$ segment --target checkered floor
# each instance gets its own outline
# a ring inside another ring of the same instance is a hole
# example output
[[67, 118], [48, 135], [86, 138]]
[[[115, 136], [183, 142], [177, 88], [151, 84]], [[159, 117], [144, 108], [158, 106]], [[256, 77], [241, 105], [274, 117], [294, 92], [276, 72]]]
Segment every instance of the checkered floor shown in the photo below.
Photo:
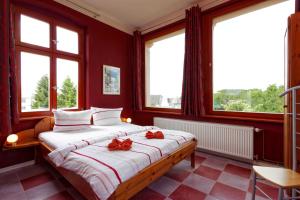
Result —
[[[147, 188], [136, 195], [133, 199], [138, 200], [199, 200], [203, 199], [208, 200], [238, 200], [251, 199], [251, 166], [246, 164], [210, 155], [197, 152], [196, 163], [195, 169], [191, 169], [189, 161], [185, 160], [177, 165], [164, 176], [153, 183]], [[5, 200], [41, 199], [54, 200], [62, 200], [71, 199], [78, 200], [83, 198], [69, 183], [47, 164], [31, 166], [7, 173], [0, 174], [0, 199]], [[277, 197], [277, 188], [260, 182], [259, 186], [275, 200]], [[262, 194], [257, 193], [257, 200], [263, 200]]]

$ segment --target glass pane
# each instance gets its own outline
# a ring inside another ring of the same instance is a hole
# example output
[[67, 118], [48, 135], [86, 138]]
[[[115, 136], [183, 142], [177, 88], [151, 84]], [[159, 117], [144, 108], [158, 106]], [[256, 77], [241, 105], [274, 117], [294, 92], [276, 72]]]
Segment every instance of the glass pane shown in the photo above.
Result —
[[185, 42], [185, 35], [184, 30], [182, 30], [165, 36], [146, 43], [146, 106], [149, 107], [172, 108], [181, 109], [181, 93], [182, 89], [183, 69], [184, 58]]
[[63, 51], [71, 53], [78, 54], [78, 33], [58, 26], [56, 27], [57, 39], [57, 50]]
[[50, 59], [48, 56], [44, 56], [25, 52], [21, 52], [21, 95], [22, 101], [21, 105], [22, 109], [22, 112], [39, 111], [49, 110], [49, 79], [50, 63]]
[[29, 17], [25, 15], [21, 15], [21, 41], [27, 43], [36, 45], [49, 48], [50, 35], [50, 25], [47, 23], [43, 21], [35, 19], [36, 18]]
[[61, 59], [57, 59], [57, 87], [58, 85], [57, 92], [57, 107], [60, 108], [77, 108], [78, 106], [78, 62], [69, 60]]
[[294, 1], [286, 1], [266, 6], [254, 7], [214, 19], [213, 36], [213, 109], [223, 111], [253, 112], [270, 113], [283, 113], [283, 99], [278, 96], [284, 91], [284, 37], [287, 26], [287, 22], [288, 16], [294, 12]]

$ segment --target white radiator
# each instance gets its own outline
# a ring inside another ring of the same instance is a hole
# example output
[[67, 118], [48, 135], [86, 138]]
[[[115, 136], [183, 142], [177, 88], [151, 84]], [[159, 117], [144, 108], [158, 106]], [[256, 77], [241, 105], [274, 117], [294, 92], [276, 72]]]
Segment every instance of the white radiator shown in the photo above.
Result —
[[174, 119], [166, 118], [162, 118], [154, 117], [154, 125], [161, 128], [186, 131], [194, 134], [198, 141], [198, 148], [202, 149], [216, 152], [242, 158], [247, 159], [253, 160], [253, 136], [254, 128], [252, 127], [231, 125], [204, 122], [183, 120]]

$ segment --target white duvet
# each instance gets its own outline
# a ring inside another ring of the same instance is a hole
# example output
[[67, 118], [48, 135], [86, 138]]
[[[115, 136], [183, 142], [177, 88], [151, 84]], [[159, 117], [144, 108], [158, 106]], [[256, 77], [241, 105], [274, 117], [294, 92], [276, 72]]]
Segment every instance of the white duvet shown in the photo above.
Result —
[[[191, 134], [186, 132], [170, 130], [159, 129], [155, 127], [144, 127], [145, 130], [133, 131], [128, 131], [125, 136], [118, 137], [122, 140], [129, 138], [133, 141], [132, 148], [128, 151], [109, 151], [107, 146], [111, 141], [111, 139], [106, 139], [98, 135], [96, 137], [82, 140], [74, 143], [70, 143], [53, 151], [49, 155], [49, 157], [55, 165], [74, 172], [79, 175], [87, 181], [99, 199], [108, 199], [120, 184], [129, 179], [148, 166], [161, 158], [170, 154], [187, 141], [190, 141], [195, 137]], [[159, 130], [164, 133], [165, 139], [148, 139], [144, 136], [149, 129], [155, 131]]]

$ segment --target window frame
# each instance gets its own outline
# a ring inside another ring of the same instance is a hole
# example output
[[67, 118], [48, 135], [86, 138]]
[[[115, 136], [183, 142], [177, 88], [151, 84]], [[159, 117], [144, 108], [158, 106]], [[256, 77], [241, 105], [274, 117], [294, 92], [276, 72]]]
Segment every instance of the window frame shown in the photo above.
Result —
[[[82, 28], [72, 24], [66, 23], [62, 20], [47, 15], [43, 15], [37, 12], [32, 11], [26, 8], [18, 6], [14, 6], [14, 26], [15, 48], [17, 75], [18, 101], [18, 107], [20, 118], [28, 118], [46, 116], [51, 116], [53, 110], [57, 109], [57, 90], [53, 88], [56, 87], [56, 59], [60, 58], [78, 62], [78, 96], [77, 98], [78, 104], [76, 109], [69, 109], [67, 108], [63, 110], [80, 110], [84, 109], [85, 100], [84, 95], [85, 84], [84, 65], [84, 31]], [[49, 83], [49, 110], [45, 111], [32, 111], [22, 112], [22, 105], [21, 82], [21, 52], [25, 52], [49, 56], [50, 60]], [[50, 29], [49, 48], [27, 43], [21, 41], [21, 31], [20, 22], [22, 14], [45, 22], [49, 24]], [[78, 33], [78, 54], [57, 50], [55, 42], [56, 38], [56, 29], [57, 25], [64, 28]]]
[[206, 116], [210, 118], [220, 118], [229, 119], [246, 120], [250, 120], [268, 122], [275, 122], [282, 123], [283, 119], [284, 113], [261, 113], [249, 112], [227, 111], [215, 111], [213, 108], [213, 64], [212, 66], [213, 58], [213, 19], [233, 12], [265, 2], [267, 2], [263, 0], [244, 0], [237, 2], [238, 1], [229, 2], [217, 7], [217, 8], [206, 11], [203, 17], [203, 28], [204, 32], [202, 40], [204, 49], [207, 49], [207, 51], [203, 51], [203, 64], [205, 68], [205, 73], [207, 76], [207, 89], [205, 89], [204, 93], [207, 98], [207, 102], [205, 102], [206, 108]]
[[151, 40], [155, 40], [157, 38], [163, 37], [163, 36], [171, 34], [174, 32], [181, 31], [179, 30], [185, 29], [185, 21], [184, 19], [179, 21], [163, 27], [145, 34], [142, 37], [142, 84], [143, 82], [142, 87], [144, 91], [142, 94], [142, 110], [145, 111], [155, 112], [166, 113], [181, 113], [181, 107], [180, 109], [174, 108], [166, 108], [152, 107], [146, 106], [147, 91], [146, 74], [146, 43]]

